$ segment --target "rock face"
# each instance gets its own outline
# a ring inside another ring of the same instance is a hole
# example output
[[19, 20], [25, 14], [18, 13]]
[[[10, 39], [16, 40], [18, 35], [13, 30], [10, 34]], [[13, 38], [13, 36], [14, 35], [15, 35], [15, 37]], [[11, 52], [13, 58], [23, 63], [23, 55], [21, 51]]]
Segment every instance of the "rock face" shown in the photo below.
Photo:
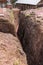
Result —
[[[16, 13], [12, 10], [5, 8], [0, 8], [0, 31], [8, 33], [10, 33], [16, 36], [16, 31], [17, 27], [16, 22], [18, 21], [18, 13], [17, 16], [14, 15], [17, 15], [13, 13]], [[16, 21], [14, 20], [16, 19]], [[16, 10], [16, 9], [15, 8], [15, 10]], [[6, 12], [7, 12], [7, 13], [6, 14]], [[17, 18], [16, 18], [16, 17], [17, 17]]]
[[[23, 48], [27, 56], [28, 65], [43, 65], [43, 17], [41, 16], [43, 14], [42, 12], [42, 9], [39, 9], [34, 11], [34, 10], [31, 10], [32, 12], [29, 14], [28, 15], [26, 14], [27, 13], [27, 11], [25, 11], [26, 13], [23, 12], [23, 14], [20, 15], [20, 23], [19, 23], [18, 33], [17, 33], [20, 40]], [[37, 12], [39, 12], [37, 13]], [[41, 11], [40, 11], [41, 10]], [[28, 11], [29, 12], [29, 11]], [[33, 12], [34, 12], [34, 13]], [[40, 13], [39, 13], [40, 12]], [[39, 13], [39, 14], [38, 13]], [[31, 15], [31, 16], [30, 16]]]
[[19, 41], [16, 37], [11, 34], [5, 33], [0, 32], [0, 65], [27, 65], [26, 58], [26, 56], [22, 49], [21, 45]]
[[[18, 20], [19, 22], [18, 18], [19, 10], [18, 13], [14, 10], [14, 14], [13, 16], [13, 11], [9, 9], [4, 8], [0, 10], [3, 10], [1, 11], [0, 12], [0, 65], [27, 65], [27, 61], [26, 56], [22, 48], [21, 44], [16, 35], [17, 35], [16, 32], [17, 34], [18, 23], [19, 25]], [[16, 16], [14, 18], [14, 15], [18, 15]], [[7, 13], [6, 14], [6, 12], [7, 12]], [[15, 14], [15, 12], [16, 12], [16, 13]], [[17, 18], [16, 19], [16, 17], [17, 17]]]
[[[19, 23], [19, 16], [20, 10], [16, 8], [12, 9], [12, 10], [5, 8], [0, 8], [0, 31], [10, 33], [14, 35], [16, 35], [18, 29]], [[6, 12], [7, 12], [7, 13], [6, 14]]]
[[6, 33], [10, 33], [14, 35], [15, 37], [16, 35], [15, 29], [13, 24], [6, 20], [2, 19], [0, 19], [0, 31]]
[[16, 34], [19, 26], [19, 19], [20, 9], [16, 8], [13, 9], [14, 15], [14, 20], [15, 26]]

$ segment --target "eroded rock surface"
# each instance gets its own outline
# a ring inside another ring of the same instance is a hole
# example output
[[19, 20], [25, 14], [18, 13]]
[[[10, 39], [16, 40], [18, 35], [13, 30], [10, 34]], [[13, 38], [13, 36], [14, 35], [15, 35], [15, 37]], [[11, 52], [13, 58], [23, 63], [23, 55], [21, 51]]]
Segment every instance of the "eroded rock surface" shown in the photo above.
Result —
[[26, 56], [22, 49], [20, 42], [18, 39], [19, 38], [17, 38], [11, 34], [9, 33], [4, 33], [0, 32], [0, 65], [27, 65]]
[[20, 21], [18, 31], [18, 36], [21, 42], [23, 48], [27, 56], [27, 60], [29, 65], [43, 65], [43, 8], [39, 8], [37, 9], [27, 10], [21, 13], [20, 17]]

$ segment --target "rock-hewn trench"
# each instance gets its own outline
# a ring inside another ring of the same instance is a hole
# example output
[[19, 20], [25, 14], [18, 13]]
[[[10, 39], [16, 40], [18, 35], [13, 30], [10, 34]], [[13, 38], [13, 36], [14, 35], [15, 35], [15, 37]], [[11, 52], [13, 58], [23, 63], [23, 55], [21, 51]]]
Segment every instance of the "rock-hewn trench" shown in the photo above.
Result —
[[29, 16], [25, 16], [24, 14], [20, 14], [20, 18], [18, 32], [17, 31], [18, 36], [19, 40], [20, 38], [21, 44], [22, 46], [25, 53], [26, 53], [28, 65], [43, 65], [43, 30], [42, 32], [43, 28], [43, 23], [40, 21], [36, 21], [35, 17], [34, 19], [32, 19], [33, 17], [32, 18]]
[[[29, 16], [31, 15], [27, 16], [26, 16], [22, 13], [20, 13], [20, 18], [19, 16], [20, 21], [19, 19], [19, 25], [17, 33], [18, 37], [16, 35], [15, 28], [14, 30], [14, 25], [12, 25], [9, 21], [1, 20], [0, 21], [0, 51], [1, 49], [0, 54], [1, 54], [0, 61], [1, 61], [0, 64], [3, 65], [8, 65], [6, 64], [13, 65], [43, 65], [43, 17], [41, 22], [39, 19], [41, 18], [39, 17], [37, 18], [39, 18], [37, 21], [36, 18]], [[3, 60], [4, 58], [4, 62]]]

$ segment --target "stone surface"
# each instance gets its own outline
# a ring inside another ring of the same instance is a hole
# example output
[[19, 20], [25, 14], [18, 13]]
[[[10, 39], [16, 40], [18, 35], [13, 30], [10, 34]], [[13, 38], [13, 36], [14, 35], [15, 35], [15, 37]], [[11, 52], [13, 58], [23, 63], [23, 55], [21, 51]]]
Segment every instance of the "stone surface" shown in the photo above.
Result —
[[[12, 33], [15, 34], [15, 32], [17, 33], [18, 27], [19, 26], [19, 13], [20, 13], [20, 10], [17, 8], [12, 9], [12, 10], [6, 8], [0, 8], [0, 22], [2, 23], [0, 25], [3, 24], [2, 26], [5, 26], [5, 23], [6, 23], [6, 26], [7, 24], [9, 25], [9, 24], [13, 26], [9, 26], [10, 28], [12, 27], [14, 29], [10, 31], [14, 31]], [[6, 21], [4, 22], [4, 25], [1, 20]], [[7, 27], [8, 27], [8, 26]], [[7, 29], [6, 30], [7, 30]]]
[[20, 42], [21, 41], [17, 40], [19, 39], [14, 36], [10, 34], [6, 33], [4, 33], [0, 32], [0, 65], [27, 65], [26, 56], [22, 49]]
[[16, 31], [17, 32], [19, 25], [19, 19], [20, 9], [16, 8], [13, 9], [14, 15], [14, 19]]
[[21, 42], [23, 48], [27, 56], [28, 65], [43, 65], [43, 8], [37, 8], [39, 9], [34, 9], [30, 10], [22, 11], [20, 15], [20, 21], [18, 31], [18, 36]]

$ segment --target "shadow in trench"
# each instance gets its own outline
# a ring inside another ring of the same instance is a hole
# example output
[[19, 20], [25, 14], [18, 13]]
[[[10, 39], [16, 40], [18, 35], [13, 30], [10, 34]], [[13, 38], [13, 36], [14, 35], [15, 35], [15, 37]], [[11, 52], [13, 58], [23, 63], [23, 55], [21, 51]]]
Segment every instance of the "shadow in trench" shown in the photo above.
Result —
[[[22, 16], [23, 19], [20, 19], [19, 27], [18, 30], [17, 35], [18, 33], [18, 37], [21, 43], [23, 49], [26, 54], [27, 58], [27, 64], [30, 65], [43, 65], [43, 32], [41, 35], [40, 31], [41, 31], [39, 27], [39, 24], [38, 24], [30, 19], [31, 18], [25, 18], [25, 20]], [[38, 41], [39, 39], [39, 43]]]

